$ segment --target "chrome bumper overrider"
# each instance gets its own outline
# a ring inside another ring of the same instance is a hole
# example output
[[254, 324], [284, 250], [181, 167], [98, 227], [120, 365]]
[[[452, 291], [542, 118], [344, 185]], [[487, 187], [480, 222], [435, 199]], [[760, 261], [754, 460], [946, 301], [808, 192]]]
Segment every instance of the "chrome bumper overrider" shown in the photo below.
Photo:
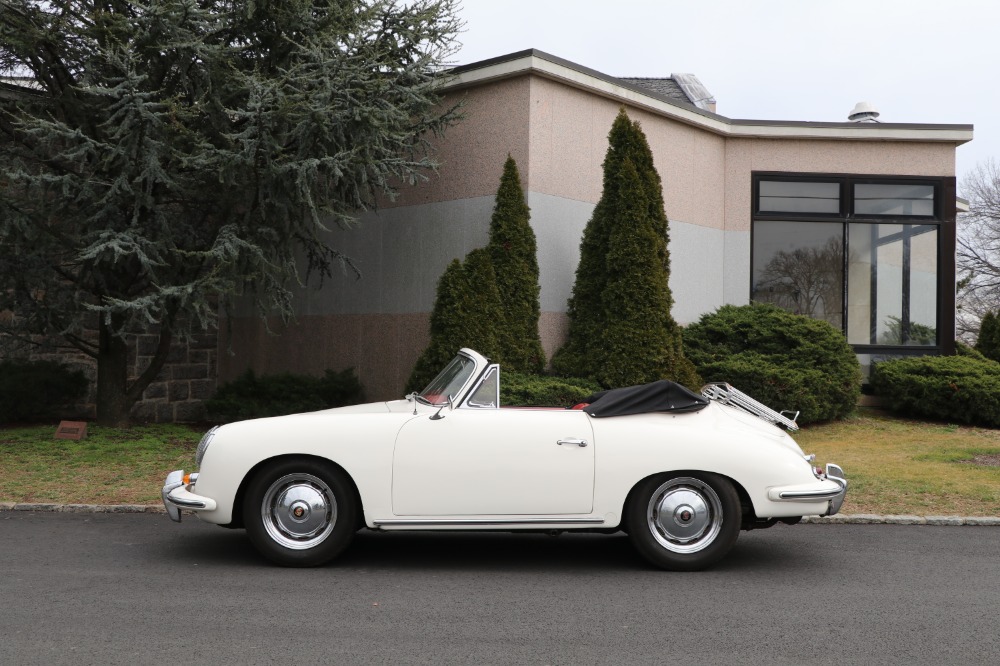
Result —
[[199, 511], [208, 511], [216, 509], [216, 503], [213, 499], [197, 495], [191, 492], [197, 478], [197, 473], [193, 473], [188, 476], [188, 484], [185, 483], [183, 470], [174, 470], [167, 475], [161, 494], [164, 506], [170, 518], [176, 522], [181, 522], [181, 508]]
[[837, 465], [831, 463], [826, 465], [826, 471], [819, 480], [831, 482], [836, 485], [823, 484], [826, 487], [794, 487], [772, 488], [768, 493], [770, 498], [774, 500], [807, 502], [820, 501], [829, 501], [827, 511], [821, 515], [833, 515], [838, 513], [844, 501], [848, 486], [843, 470]]

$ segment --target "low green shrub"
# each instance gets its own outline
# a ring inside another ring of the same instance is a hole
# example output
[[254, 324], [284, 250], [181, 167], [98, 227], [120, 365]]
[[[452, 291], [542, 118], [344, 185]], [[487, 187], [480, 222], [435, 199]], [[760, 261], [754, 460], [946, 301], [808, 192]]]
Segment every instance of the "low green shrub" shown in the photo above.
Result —
[[960, 341], [956, 341], [955, 346], [955, 355], [969, 357], [984, 362], [993, 360], [987, 357], [977, 349], [966, 344]]
[[88, 388], [88, 381], [81, 370], [72, 370], [65, 365], [54, 361], [32, 361], [13, 359], [0, 362], [0, 423], [40, 421], [64, 416], [63, 411], [67, 406], [84, 397]]
[[210, 420], [224, 422], [312, 411], [334, 407], [360, 403], [364, 399], [362, 387], [352, 368], [337, 372], [328, 369], [322, 377], [284, 373], [259, 377], [250, 369], [235, 380], [224, 384], [205, 405]]
[[772, 304], [753, 304], [745, 306], [726, 305], [684, 329], [684, 352], [694, 365], [706, 382], [726, 382], [772, 408], [800, 411], [799, 424], [843, 418], [854, 411], [860, 394], [862, 377], [858, 360], [842, 332], [824, 321], [790, 313]]
[[885, 399], [889, 408], [906, 415], [1000, 428], [1000, 363], [968, 356], [923, 356], [883, 361], [873, 365], [871, 382], [875, 394]]
[[522, 374], [501, 369], [501, 405], [510, 406], [553, 406], [568, 407], [580, 402], [584, 398], [601, 389], [598, 383], [582, 379]]

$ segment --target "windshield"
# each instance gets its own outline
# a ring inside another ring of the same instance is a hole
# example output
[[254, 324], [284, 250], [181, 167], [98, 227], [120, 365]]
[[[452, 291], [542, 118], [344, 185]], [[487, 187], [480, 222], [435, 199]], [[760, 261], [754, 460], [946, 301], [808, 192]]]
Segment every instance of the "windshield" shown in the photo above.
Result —
[[442, 405], [455, 398], [460, 390], [469, 379], [475, 370], [475, 362], [470, 358], [460, 354], [454, 358], [438, 376], [419, 394], [418, 399], [428, 404], [437, 405]]

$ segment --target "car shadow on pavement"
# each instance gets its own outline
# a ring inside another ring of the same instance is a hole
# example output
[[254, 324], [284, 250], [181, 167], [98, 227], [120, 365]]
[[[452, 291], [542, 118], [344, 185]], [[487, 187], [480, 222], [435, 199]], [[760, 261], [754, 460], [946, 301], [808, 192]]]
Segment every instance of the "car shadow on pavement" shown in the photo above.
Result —
[[[474, 533], [418, 532], [380, 533], [362, 530], [343, 554], [327, 566], [335, 568], [355, 568], [409, 571], [552, 571], [656, 571], [636, 553], [625, 533], [611, 535], [567, 533], [556, 536], [540, 533], [481, 532]], [[712, 571], [766, 572], [824, 565], [812, 548], [793, 539], [769, 539], [766, 533], [742, 533], [735, 547], [722, 561], [711, 567]], [[268, 567], [272, 565], [255, 550], [243, 530], [213, 530], [188, 537], [173, 544], [169, 556], [184, 561], [242, 567]]]

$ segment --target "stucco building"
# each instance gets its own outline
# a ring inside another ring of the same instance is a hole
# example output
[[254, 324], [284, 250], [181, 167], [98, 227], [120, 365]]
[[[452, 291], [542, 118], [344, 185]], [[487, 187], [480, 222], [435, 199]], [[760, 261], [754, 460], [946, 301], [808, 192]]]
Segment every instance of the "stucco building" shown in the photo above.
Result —
[[346, 275], [298, 293], [296, 322], [286, 329], [276, 322], [272, 336], [250, 311], [233, 316], [232, 355], [220, 340], [219, 381], [231, 379], [249, 366], [259, 373], [355, 367], [371, 399], [399, 396], [415, 361], [429, 340], [428, 323], [438, 279], [449, 262], [486, 243], [494, 196], [507, 153], [518, 162], [537, 238], [541, 288], [541, 338], [550, 357], [565, 337], [567, 302], [573, 285], [582, 231], [602, 191], [602, 163], [612, 122], [621, 106], [643, 126], [661, 176], [670, 225], [671, 281], [675, 319], [683, 325], [720, 306], [764, 299], [842, 327], [865, 366], [873, 356], [951, 352], [954, 342], [955, 282], [955, 148], [973, 138], [971, 125], [734, 120], [715, 113], [715, 101], [694, 76], [676, 75], [666, 79], [620, 79], [532, 49], [457, 68], [446, 101], [464, 100], [466, 118], [437, 143], [440, 172], [362, 219], [357, 228], [333, 233], [330, 241], [356, 261], [363, 278]]

